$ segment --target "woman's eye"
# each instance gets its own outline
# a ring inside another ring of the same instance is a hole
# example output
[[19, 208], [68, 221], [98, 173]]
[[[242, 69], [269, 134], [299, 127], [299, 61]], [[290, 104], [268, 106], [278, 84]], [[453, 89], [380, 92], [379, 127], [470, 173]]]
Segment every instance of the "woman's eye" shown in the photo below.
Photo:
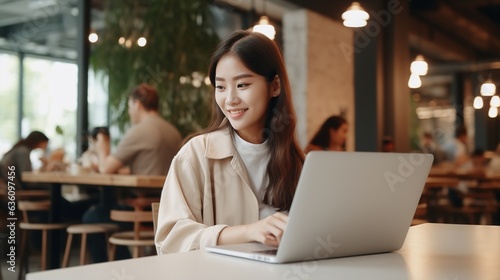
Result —
[[236, 86], [239, 88], [244, 88], [249, 86], [249, 84], [243, 83], [239, 84]]
[[224, 89], [224, 87], [220, 85], [216, 85], [215, 88], [220, 91]]

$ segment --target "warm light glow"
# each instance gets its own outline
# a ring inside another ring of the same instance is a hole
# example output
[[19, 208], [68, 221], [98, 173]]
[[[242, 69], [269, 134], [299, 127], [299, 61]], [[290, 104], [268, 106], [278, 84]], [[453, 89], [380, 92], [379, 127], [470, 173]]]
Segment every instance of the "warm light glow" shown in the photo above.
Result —
[[275, 30], [274, 26], [269, 23], [269, 18], [266, 16], [262, 16], [257, 24], [252, 28], [253, 32], [257, 32], [261, 33], [265, 35], [272, 40], [275, 38], [276, 31]]
[[411, 74], [408, 82], [408, 86], [411, 88], [420, 88], [422, 84], [421, 80], [419, 75], [415, 74]]
[[140, 47], [144, 47], [147, 43], [147, 42], [146, 38], [142, 37], [140, 37], [137, 41], [138, 46]]
[[498, 108], [496, 107], [490, 107], [488, 112], [488, 116], [491, 118], [494, 118], [498, 116]]
[[118, 40], [118, 43], [121, 45], [125, 44], [126, 39], [124, 37], [120, 37]]
[[491, 96], [495, 95], [496, 89], [496, 88], [495, 84], [493, 84], [491, 79], [488, 79], [486, 82], [481, 85], [480, 92], [482, 96]]
[[423, 56], [419, 54], [411, 64], [410, 69], [412, 74], [422, 75], [426, 75], [428, 70], [428, 65]]
[[90, 35], [89, 33], [88, 40], [92, 43], [94, 43], [98, 41], [98, 35], [95, 33], [91, 33]]
[[490, 101], [490, 106], [493, 107], [500, 107], [500, 97], [497, 95], [496, 95], [492, 97]]
[[132, 41], [130, 39], [126, 39], [125, 43], [125, 47], [130, 48], [132, 45]]
[[480, 109], [484, 106], [482, 98], [480, 96], [476, 96], [474, 99], [473, 103], [473, 107], [476, 109]]
[[369, 15], [361, 6], [358, 2], [353, 2], [349, 8], [342, 14], [342, 17], [344, 26], [353, 28], [366, 26], [367, 24], [367, 20], [369, 19]]

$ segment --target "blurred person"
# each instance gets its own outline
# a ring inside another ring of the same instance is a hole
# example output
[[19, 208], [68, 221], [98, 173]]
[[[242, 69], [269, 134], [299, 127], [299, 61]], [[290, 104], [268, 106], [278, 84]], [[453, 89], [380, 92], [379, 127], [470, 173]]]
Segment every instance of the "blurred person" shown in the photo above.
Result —
[[[29, 171], [33, 171], [33, 166], [30, 155], [33, 150], [40, 149], [46, 152], [48, 146], [49, 138], [43, 133], [39, 131], [32, 131], [26, 138], [22, 138], [16, 143], [13, 146], [9, 151], [5, 153], [0, 161], [1, 170], [0, 171], [0, 176], [3, 182], [7, 182], [9, 167], [14, 169], [15, 175], [10, 177], [15, 185], [16, 190], [19, 190], [36, 188], [36, 184], [22, 183], [22, 172]], [[48, 163], [47, 159], [45, 162]]]
[[[175, 127], [160, 116], [158, 112], [159, 102], [159, 97], [155, 88], [147, 84], [140, 84], [131, 90], [128, 99], [128, 113], [132, 124], [119, 143], [115, 151], [111, 154], [110, 139], [109, 135], [101, 131], [96, 134], [95, 149], [99, 158], [98, 171], [105, 174], [118, 173], [125, 167], [129, 168], [131, 174], [138, 175], [167, 175], [172, 159], [178, 151], [182, 143], [182, 136]], [[130, 206], [115, 200], [111, 189], [103, 187], [103, 197], [107, 197], [107, 204], [97, 204], [84, 214], [83, 223], [112, 223], [110, 216], [111, 209], [132, 210]], [[89, 249], [93, 262], [103, 262], [107, 261], [105, 236], [102, 234], [89, 236]], [[130, 258], [130, 254], [127, 248], [123, 246], [116, 246], [116, 260]], [[135, 192], [132, 196], [138, 196]]]
[[307, 152], [314, 150], [346, 151], [346, 142], [348, 130], [348, 124], [345, 118], [341, 116], [332, 116], [326, 119], [309, 143], [305, 150], [306, 154]]
[[422, 138], [419, 143], [419, 147], [422, 152], [425, 153], [431, 154], [434, 156], [434, 160], [433, 164], [436, 164], [440, 162], [443, 158], [443, 153], [440, 148], [438, 144], [434, 141], [432, 134], [429, 132], [425, 132], [422, 137]]
[[[9, 182], [14, 182], [15, 189], [18, 194], [24, 190], [47, 190], [51, 187], [50, 184], [40, 183], [28, 183], [22, 182], [22, 172], [26, 172], [33, 171], [30, 155], [32, 151], [39, 149], [43, 150], [45, 155], [49, 142], [49, 138], [43, 133], [39, 131], [33, 131], [25, 138], [20, 139], [3, 157], [0, 162], [1, 170], [1, 180], [6, 187]], [[62, 197], [60, 202], [62, 214], [60, 218], [64, 221], [75, 221], [80, 220], [82, 215], [88, 208], [92, 202], [86, 201], [79, 201], [71, 202]], [[64, 155], [64, 150], [60, 149], [56, 149], [49, 155], [42, 158], [43, 165], [40, 170], [43, 171], [56, 171], [64, 170], [64, 167], [61, 167]], [[32, 222], [48, 222], [48, 213], [44, 212], [34, 212], [29, 214]], [[33, 242], [32, 246], [39, 247], [41, 238], [32, 238]], [[15, 176], [9, 176], [8, 172], [12, 167], [15, 171]], [[38, 231], [31, 234], [42, 235]]]
[[120, 168], [126, 165], [129, 166], [131, 174], [156, 175], [166, 175], [169, 169], [171, 160], [175, 155], [181, 146], [182, 138], [179, 132], [175, 127], [160, 116], [158, 112], [159, 102], [159, 97], [155, 88], [147, 84], [141, 84], [133, 89], [130, 94], [128, 100], [128, 112], [132, 125], [122, 138], [117, 147], [115, 152], [111, 154], [110, 143], [110, 139], [102, 133], [97, 134], [96, 148], [99, 156], [99, 171], [106, 174], [117, 173]]
[[[158, 224], [155, 240], [158, 254], [185, 252], [219, 244], [228, 244], [254, 241], [276, 246], [280, 241], [288, 220], [287, 212], [290, 208], [304, 160], [304, 154], [295, 136], [296, 119], [291, 96], [291, 90], [282, 55], [276, 43], [259, 32], [236, 31], [220, 44], [212, 56], [209, 71], [210, 80], [215, 92], [212, 121], [208, 128], [190, 138], [173, 160], [163, 188], [158, 216]], [[274, 112], [288, 112], [282, 114]]]
[[454, 163], [457, 167], [467, 162], [469, 159], [467, 144], [467, 130], [465, 126], [461, 125], [456, 128], [455, 133], [455, 137], [442, 145], [442, 148], [445, 153], [445, 160]]
[[[463, 163], [456, 168], [456, 173], [467, 174], [478, 176], [484, 176], [487, 165], [487, 163], [485, 155], [485, 151], [481, 148], [476, 148], [468, 159]], [[477, 186], [477, 180], [463, 180], [463, 179], [459, 181], [458, 187], [448, 188], [448, 197], [452, 206], [460, 208], [464, 205], [464, 196], [468, 193], [470, 188]]]
[[[78, 158], [77, 163], [81, 165], [86, 171], [98, 173], [99, 171], [99, 156], [98, 152], [96, 148], [97, 134], [102, 133], [105, 138], [109, 139], [110, 135], [108, 127], [95, 127], [91, 132], [88, 138], [89, 145], [87, 150]], [[105, 140], [108, 141], [110, 140]]]

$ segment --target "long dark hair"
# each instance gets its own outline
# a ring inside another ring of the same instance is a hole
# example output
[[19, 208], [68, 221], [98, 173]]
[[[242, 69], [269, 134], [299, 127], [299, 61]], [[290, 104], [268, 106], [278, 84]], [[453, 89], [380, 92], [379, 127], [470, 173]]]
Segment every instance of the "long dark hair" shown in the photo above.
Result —
[[[215, 89], [216, 68], [220, 59], [227, 54], [235, 55], [251, 71], [264, 77], [269, 84], [278, 76], [280, 81], [280, 94], [270, 100], [263, 136], [268, 140], [271, 155], [267, 170], [269, 181], [263, 202], [281, 211], [290, 209], [291, 204], [304, 160], [304, 155], [295, 136], [296, 118], [291, 99], [291, 89], [282, 56], [280, 50], [274, 42], [262, 34], [248, 31], [236, 31], [220, 44], [212, 56], [209, 71], [209, 77], [212, 85]], [[235, 132], [214, 99], [213, 104], [212, 119], [210, 125], [204, 130], [188, 137], [189, 140], [193, 136], [228, 128]]]
[[310, 142], [310, 144], [321, 147], [324, 149], [328, 148], [330, 144], [330, 129], [338, 130], [342, 125], [347, 123], [346, 119], [340, 116], [332, 116], [325, 120], [325, 121]]
[[39, 131], [32, 131], [26, 138], [22, 139], [21, 139], [15, 144], [14, 145], [9, 152], [15, 148], [21, 146], [25, 146], [30, 149], [28, 150], [33, 150], [39, 143], [44, 142], [48, 142], [49, 138], [43, 133]]

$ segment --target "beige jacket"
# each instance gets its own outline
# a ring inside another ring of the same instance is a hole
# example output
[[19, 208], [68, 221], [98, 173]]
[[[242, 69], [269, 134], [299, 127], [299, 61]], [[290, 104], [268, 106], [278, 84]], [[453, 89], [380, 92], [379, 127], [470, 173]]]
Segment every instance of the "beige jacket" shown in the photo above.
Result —
[[155, 241], [158, 254], [190, 251], [217, 244], [218, 237], [221, 231], [227, 226], [246, 224], [257, 222], [259, 215], [259, 208], [257, 199], [251, 189], [247, 173], [243, 163], [234, 147], [231, 133], [228, 128], [195, 137], [185, 144], [172, 161], [162, 192], [158, 217], [158, 223]]

